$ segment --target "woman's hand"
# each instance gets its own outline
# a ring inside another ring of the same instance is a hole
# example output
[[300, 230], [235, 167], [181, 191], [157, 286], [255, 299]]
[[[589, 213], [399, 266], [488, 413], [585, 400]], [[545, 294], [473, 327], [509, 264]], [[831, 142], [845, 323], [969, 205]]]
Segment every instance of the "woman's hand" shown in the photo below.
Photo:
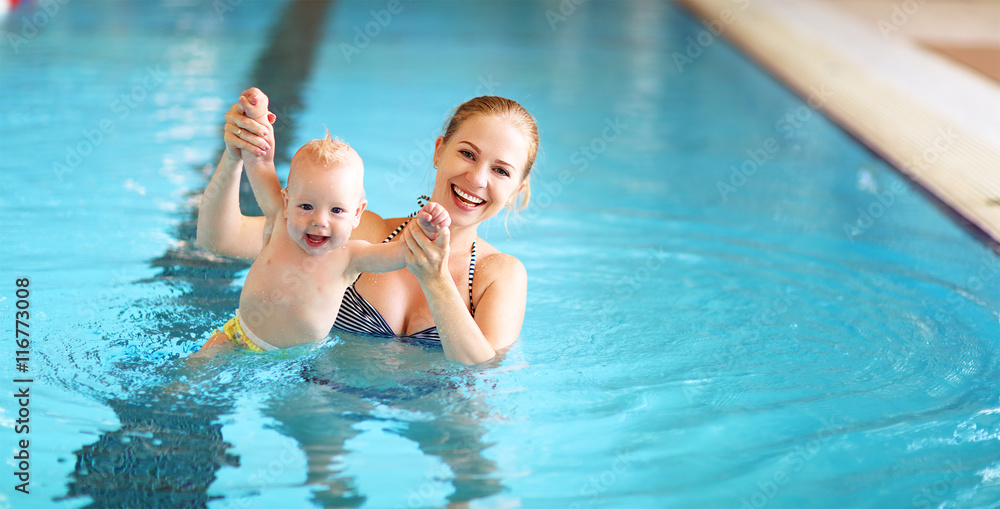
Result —
[[[272, 134], [271, 126], [262, 124], [251, 118], [247, 117], [246, 113], [249, 106], [256, 104], [258, 100], [267, 98], [257, 87], [252, 87], [242, 93], [238, 102], [233, 105], [225, 116], [224, 137], [227, 152], [230, 157], [237, 160], [242, 159], [241, 150], [246, 150], [261, 156], [270, 151], [271, 145], [268, 141], [268, 134]], [[273, 113], [268, 112], [267, 118], [270, 123], [274, 123], [276, 117]]]
[[406, 266], [418, 279], [437, 328], [444, 353], [447, 359], [471, 365], [482, 363], [497, 356], [497, 348], [488, 337], [505, 347], [515, 341], [523, 319], [524, 299], [511, 301], [513, 306], [520, 306], [520, 315], [516, 309], [505, 310], [506, 301], [498, 301], [487, 296], [488, 291], [484, 292], [477, 306], [484, 305], [485, 310], [476, 316], [484, 316], [485, 327], [480, 325], [479, 318], [474, 318], [470, 312], [469, 301], [464, 286], [460, 291], [451, 277], [448, 266], [450, 238], [450, 228], [444, 228], [440, 230], [435, 240], [431, 241], [423, 230], [415, 225], [407, 225], [402, 234], [406, 247], [404, 254]]
[[431, 241], [423, 229], [414, 224], [410, 224], [402, 231], [403, 239], [406, 245], [405, 256], [406, 267], [413, 273], [422, 284], [430, 279], [442, 277], [451, 282], [448, 267], [448, 261], [450, 250], [450, 229], [446, 227], [440, 230], [435, 240]]

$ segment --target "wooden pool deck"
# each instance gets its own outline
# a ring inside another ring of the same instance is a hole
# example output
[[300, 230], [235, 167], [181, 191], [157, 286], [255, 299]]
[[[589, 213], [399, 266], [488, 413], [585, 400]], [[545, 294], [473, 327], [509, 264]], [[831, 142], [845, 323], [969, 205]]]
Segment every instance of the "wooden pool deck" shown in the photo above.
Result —
[[1000, 3], [994, 0], [957, 2], [926, 0], [869, 1], [841, 0], [677, 0], [824, 113], [983, 232], [1000, 244], [1000, 80]]

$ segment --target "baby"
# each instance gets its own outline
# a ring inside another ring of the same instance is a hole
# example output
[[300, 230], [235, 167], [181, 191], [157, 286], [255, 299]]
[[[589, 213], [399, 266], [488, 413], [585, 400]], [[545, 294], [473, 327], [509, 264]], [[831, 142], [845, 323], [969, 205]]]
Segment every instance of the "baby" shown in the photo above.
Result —
[[[263, 352], [320, 340], [328, 334], [336, 319], [345, 290], [362, 272], [387, 272], [403, 269], [405, 244], [401, 242], [376, 244], [349, 239], [354, 228], [358, 226], [367, 203], [364, 197], [362, 159], [348, 144], [331, 139], [328, 131], [326, 139], [309, 141], [293, 156], [286, 188], [281, 190], [282, 204], [277, 199], [277, 179], [273, 162], [273, 148], [264, 157], [242, 151], [247, 174], [266, 219], [263, 247], [248, 272], [235, 316], [211, 336], [195, 356], [211, 356], [221, 350], [242, 347], [255, 352]], [[431, 239], [451, 223], [445, 207], [433, 202], [423, 206], [416, 221]], [[261, 97], [255, 105], [241, 98], [249, 116], [266, 125], [267, 99]]]

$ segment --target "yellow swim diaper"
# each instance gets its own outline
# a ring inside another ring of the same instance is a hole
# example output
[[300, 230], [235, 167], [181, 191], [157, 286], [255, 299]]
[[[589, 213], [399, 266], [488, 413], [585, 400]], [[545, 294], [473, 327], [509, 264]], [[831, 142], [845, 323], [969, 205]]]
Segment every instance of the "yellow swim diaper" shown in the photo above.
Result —
[[275, 347], [257, 337], [251, 332], [245, 331], [240, 322], [239, 310], [237, 309], [233, 318], [226, 323], [221, 331], [215, 328], [215, 333], [223, 332], [232, 342], [246, 349], [254, 352], [261, 353], [277, 349]]

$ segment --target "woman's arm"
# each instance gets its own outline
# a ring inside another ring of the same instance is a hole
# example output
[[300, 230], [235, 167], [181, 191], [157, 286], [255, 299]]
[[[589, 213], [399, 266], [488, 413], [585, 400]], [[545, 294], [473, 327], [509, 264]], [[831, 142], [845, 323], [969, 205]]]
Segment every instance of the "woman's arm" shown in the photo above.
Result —
[[250, 217], [242, 215], [239, 208], [239, 186], [243, 163], [242, 159], [233, 159], [230, 153], [226, 150], [202, 197], [198, 215], [197, 234], [197, 244], [214, 254], [251, 260], [255, 258], [262, 248], [263, 243], [264, 217]]
[[[259, 154], [269, 150], [266, 139], [258, 135], [267, 131], [264, 126], [245, 116], [243, 106], [237, 102], [226, 115], [227, 122], [224, 129], [226, 149], [203, 195], [198, 215], [197, 244], [215, 254], [252, 260], [258, 255], [262, 247], [266, 218], [243, 216], [239, 207], [239, 186], [243, 163], [240, 150], [255, 151]], [[243, 94], [252, 93], [258, 89], [250, 89]], [[272, 120], [273, 115], [269, 114], [268, 120]]]
[[436, 241], [431, 242], [421, 230], [407, 227], [403, 233], [407, 248], [407, 266], [420, 282], [439, 334], [446, 358], [468, 364], [478, 364], [494, 358], [498, 350], [508, 347], [516, 341], [523, 321], [526, 303], [527, 276], [523, 265], [515, 258], [508, 256], [500, 257], [501, 262], [490, 268], [492, 282], [482, 295], [476, 308], [476, 319], [469, 313], [464, 297], [455, 285], [448, 269], [448, 246], [450, 231], [443, 230]]

